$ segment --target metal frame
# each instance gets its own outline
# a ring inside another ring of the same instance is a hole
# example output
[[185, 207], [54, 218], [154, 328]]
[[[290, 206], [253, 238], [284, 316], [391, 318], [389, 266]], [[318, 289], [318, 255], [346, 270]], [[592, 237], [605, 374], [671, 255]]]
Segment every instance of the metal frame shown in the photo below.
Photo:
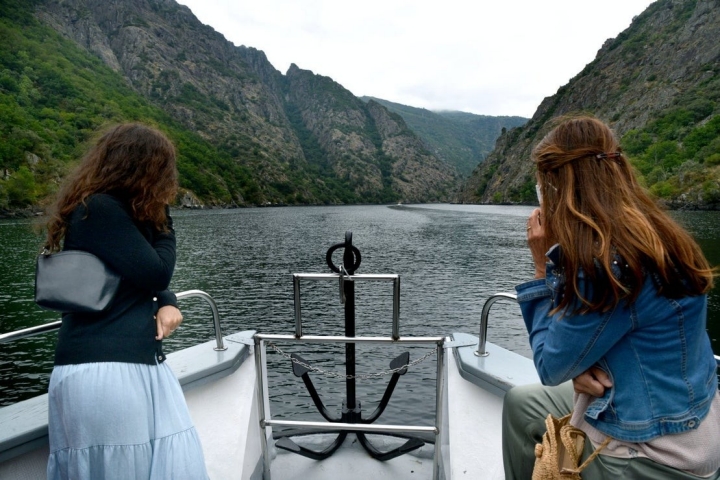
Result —
[[[228, 350], [223, 343], [223, 338], [220, 323], [218, 310], [215, 302], [210, 295], [200, 290], [190, 290], [182, 292], [176, 294], [177, 300], [194, 297], [201, 298], [207, 302], [211, 308], [216, 338], [216, 346], [213, 350], [220, 351]], [[52, 331], [58, 330], [62, 324], [61, 320], [8, 333], [0, 334], [0, 344], [7, 343], [16, 340], [33, 336]]]
[[300, 338], [303, 336], [302, 331], [302, 325], [300, 295], [300, 279], [320, 281], [318, 280], [338, 280], [340, 289], [341, 303], [344, 303], [344, 292], [343, 285], [345, 281], [393, 281], [393, 305], [392, 328], [392, 340], [399, 340], [399, 326], [400, 276], [396, 274], [358, 274], [350, 275], [346, 273], [338, 274], [321, 274], [299, 273], [293, 275], [295, 330], [295, 337]]
[[[279, 426], [301, 428], [312, 430], [344, 430], [352, 432], [391, 433], [432, 433], [435, 437], [433, 468], [433, 480], [440, 480], [441, 441], [439, 437], [442, 431], [443, 386], [444, 382], [444, 349], [445, 337], [399, 337], [399, 313], [400, 279], [399, 275], [378, 275], [364, 274], [350, 275], [343, 270], [338, 274], [293, 274], [295, 306], [295, 335], [259, 334], [254, 335], [254, 349], [257, 384], [257, 397], [261, 446], [263, 458], [263, 480], [271, 480], [271, 462], [267, 427]], [[269, 404], [269, 391], [265, 379], [267, 378], [266, 345], [267, 341], [275, 341], [295, 343], [322, 343], [413, 344], [435, 344], [437, 348], [436, 401], [435, 427], [411, 425], [382, 425], [355, 423], [334, 423], [283, 420], [272, 420]], [[315, 280], [339, 280], [341, 300], [343, 302], [343, 283], [347, 281], [393, 281], [393, 308], [392, 333], [390, 337], [319, 336], [311, 335], [303, 336], [300, 300], [300, 279]]]

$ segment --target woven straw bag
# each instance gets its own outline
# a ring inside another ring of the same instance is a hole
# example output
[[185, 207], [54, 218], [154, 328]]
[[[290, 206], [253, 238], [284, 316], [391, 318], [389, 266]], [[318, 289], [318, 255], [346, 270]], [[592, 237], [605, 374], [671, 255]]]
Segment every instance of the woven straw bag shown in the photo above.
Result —
[[542, 439], [542, 443], [535, 446], [535, 461], [532, 480], [581, 480], [581, 473], [609, 442], [612, 438], [608, 437], [580, 466], [580, 460], [584, 449], [585, 433], [569, 424], [571, 413], [558, 419], [549, 414], [545, 421], [547, 430]]

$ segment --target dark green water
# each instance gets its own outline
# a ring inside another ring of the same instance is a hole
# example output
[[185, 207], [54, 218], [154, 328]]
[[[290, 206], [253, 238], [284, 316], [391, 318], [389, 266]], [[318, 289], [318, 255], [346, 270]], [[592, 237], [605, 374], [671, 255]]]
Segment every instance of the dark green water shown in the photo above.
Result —
[[[461, 330], [477, 335], [482, 304], [493, 292], [514, 292], [513, 286], [532, 277], [533, 271], [525, 239], [525, 220], [533, 208], [443, 205], [422, 208], [373, 206], [281, 208], [176, 212], [174, 216], [178, 240], [178, 262], [171, 288], [178, 291], [200, 288], [216, 298], [225, 334], [253, 328], [267, 333], [293, 333], [292, 273], [328, 273], [324, 254], [331, 245], [342, 242], [348, 229], [363, 257], [358, 273], [393, 273], [401, 275], [401, 334], [418, 336], [446, 334]], [[0, 268], [0, 333], [56, 320], [58, 315], [40, 309], [33, 303], [34, 261], [41, 240], [34, 235], [28, 221], [0, 221], [0, 247], [3, 253]], [[52, 333], [0, 346], [0, 406], [45, 392], [52, 365], [55, 337]], [[426, 360], [402, 378], [398, 389], [406, 392], [393, 400], [383, 417], [389, 422], [426, 423], [433, 406], [435, 362]], [[305, 334], [343, 334], [343, 312], [336, 283], [307, 282], [301, 285]], [[357, 335], [389, 335], [391, 330], [391, 289], [389, 284], [357, 284]], [[272, 412], [300, 413], [316, 419], [301, 381], [292, 376], [289, 364], [277, 354], [269, 354]], [[489, 340], [529, 357], [527, 336], [516, 304], [497, 304], [490, 319]], [[186, 321], [166, 345], [167, 352], [215, 338], [206, 306], [196, 299], [181, 303]], [[712, 263], [720, 265], [720, 212], [682, 212], [675, 215], [694, 234]], [[318, 366], [327, 370], [344, 371], [342, 346], [320, 345], [311, 349], [287, 346], [286, 351], [299, 353]], [[387, 370], [389, 361], [402, 351], [391, 347], [364, 347], [358, 349], [358, 374]], [[344, 382], [316, 377], [316, 385], [330, 411], [339, 409], [344, 395]], [[366, 412], [380, 399], [388, 378], [359, 381], [357, 394]], [[715, 351], [720, 354], [720, 296], [716, 288], [710, 296], [708, 324]], [[426, 354], [425, 346], [410, 349], [412, 359]]]

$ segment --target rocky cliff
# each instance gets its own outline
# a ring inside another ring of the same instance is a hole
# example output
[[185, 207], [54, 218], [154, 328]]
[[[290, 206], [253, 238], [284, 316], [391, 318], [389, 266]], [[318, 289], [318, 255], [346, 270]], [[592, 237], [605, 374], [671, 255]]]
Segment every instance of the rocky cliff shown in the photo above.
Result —
[[[253, 179], [239, 186], [226, 181], [224, 186], [236, 204], [283, 203], [341, 203], [449, 200], [456, 191], [459, 180], [454, 170], [429, 152], [403, 122], [380, 105], [366, 105], [337, 83], [293, 65], [285, 75], [275, 69], [259, 49], [234, 45], [213, 29], [200, 23], [189, 9], [171, 0], [47, 0], [39, 2], [35, 10], [36, 18], [97, 57], [126, 80], [133, 90], [186, 127], [214, 145], [244, 168]], [[203, 175], [212, 175], [222, 184], [223, 176], [206, 170], [202, 158], [195, 156], [186, 171], [202, 180]], [[209, 193], [204, 201], [221, 203]]]
[[[720, 2], [716, 0], [658, 0], [632, 22], [631, 26], [616, 38], [607, 40], [593, 61], [554, 95], [545, 99], [526, 126], [503, 131], [488, 159], [476, 169], [462, 190], [458, 201], [472, 203], [535, 203], [533, 166], [529, 158], [532, 147], [546, 134], [548, 121], [564, 114], [579, 112], [591, 113], [610, 123], [619, 136], [643, 180], [657, 196], [674, 205], [713, 207], [720, 201], [720, 116]], [[554, 57], [562, 57], [563, 51], [547, 52], [549, 69]]]
[[315, 143], [315, 147], [306, 144], [305, 150], [308, 154], [308, 160], [324, 171], [331, 171], [339, 178], [345, 180], [355, 194], [363, 198], [372, 198], [378, 195], [386, 201], [395, 199], [408, 202], [433, 201], [450, 198], [455, 180], [455, 172], [428, 152], [414, 133], [409, 130], [401, 118], [374, 102], [366, 104], [331, 79], [299, 68], [293, 63], [286, 74], [286, 104], [297, 131], [305, 138], [305, 143]]

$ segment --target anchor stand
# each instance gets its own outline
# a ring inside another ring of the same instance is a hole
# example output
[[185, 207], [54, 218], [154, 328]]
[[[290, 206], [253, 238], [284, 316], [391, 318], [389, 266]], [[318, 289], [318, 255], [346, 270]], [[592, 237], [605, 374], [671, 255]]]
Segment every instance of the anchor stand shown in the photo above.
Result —
[[[405, 352], [390, 362], [390, 368], [394, 371], [378, 406], [371, 415], [363, 419], [361, 405], [356, 398], [355, 343], [345, 343], [346, 369], [346, 397], [343, 402], [341, 417], [333, 416], [324, 405], [309, 375], [311, 368], [301, 356], [292, 353], [294, 375], [302, 379], [319, 413], [330, 423], [371, 424], [379, 418], [387, 406], [400, 376], [406, 374], [409, 361], [409, 353]], [[354, 283], [350, 277], [355, 274], [361, 262], [360, 252], [352, 243], [352, 232], [345, 233], [345, 242], [331, 247], [326, 254], [326, 261], [330, 269], [343, 277], [341, 295], [345, 308], [345, 337], [355, 337], [355, 296]], [[373, 458], [382, 461], [389, 460], [423, 446], [425, 442], [419, 438], [407, 437], [407, 441], [402, 445], [383, 453], [373, 445], [363, 432], [350, 430], [333, 430], [329, 427], [328, 432], [338, 432], [336, 439], [325, 449], [317, 451], [296, 444], [288, 436], [297, 436], [297, 432], [281, 436], [276, 443], [276, 447], [316, 460], [321, 460], [330, 456], [340, 447], [348, 434], [352, 433], [356, 435], [360, 443]], [[344, 248], [343, 257], [343, 266], [339, 268], [332, 263], [332, 255], [338, 248]], [[398, 436], [379, 432], [377, 435]]]

